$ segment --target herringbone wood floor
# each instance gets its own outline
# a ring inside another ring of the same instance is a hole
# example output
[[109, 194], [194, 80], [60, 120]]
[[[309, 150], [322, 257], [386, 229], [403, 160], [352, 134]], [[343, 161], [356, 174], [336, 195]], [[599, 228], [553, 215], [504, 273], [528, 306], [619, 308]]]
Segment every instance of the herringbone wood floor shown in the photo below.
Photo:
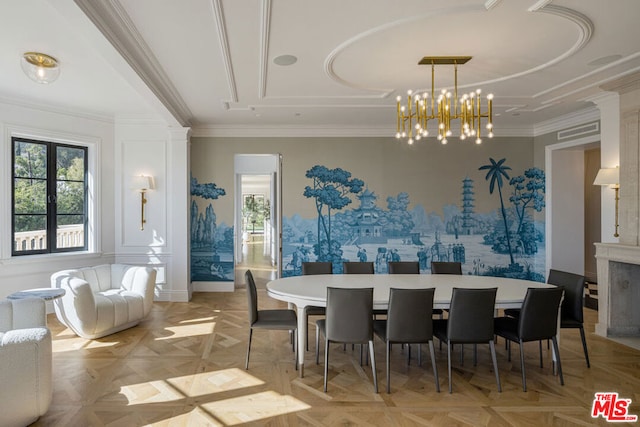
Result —
[[[100, 339], [91, 341], [78, 338], [50, 315], [48, 321], [54, 337], [54, 396], [50, 410], [34, 426], [164, 426], [253, 425], [373, 425], [377, 426], [468, 425], [506, 426], [581, 425], [606, 424], [602, 418], [594, 420], [590, 415], [594, 392], [616, 391], [623, 397], [632, 399], [631, 413], [640, 415], [640, 352], [595, 336], [592, 332], [597, 312], [586, 310], [591, 369], [586, 367], [577, 330], [562, 330], [561, 353], [565, 379], [564, 388], [552, 374], [550, 355], [544, 346], [545, 368], [539, 369], [537, 343], [527, 344], [526, 352], [528, 392], [522, 392], [518, 350], [514, 347], [513, 362], [508, 362], [502, 339], [496, 347], [503, 392], [497, 393], [488, 350], [480, 346], [478, 365], [474, 367], [469, 350], [461, 367], [456, 352], [452, 395], [448, 393], [446, 347], [436, 353], [442, 393], [435, 392], [428, 351], [424, 354], [422, 368], [413, 359], [408, 367], [404, 351], [395, 346], [392, 355], [392, 393], [385, 394], [384, 345], [375, 341], [380, 393], [373, 394], [370, 366], [359, 366], [359, 352], [333, 347], [330, 362], [328, 393], [322, 393], [322, 365], [315, 365], [313, 351], [306, 353], [305, 378], [298, 378], [287, 332], [258, 331], [254, 334], [250, 370], [244, 370], [247, 335], [246, 293], [242, 286], [233, 293], [196, 293], [190, 303], [155, 302], [151, 316], [137, 327]], [[265, 280], [258, 276], [260, 308], [282, 307], [281, 303], [268, 298], [264, 291]]]

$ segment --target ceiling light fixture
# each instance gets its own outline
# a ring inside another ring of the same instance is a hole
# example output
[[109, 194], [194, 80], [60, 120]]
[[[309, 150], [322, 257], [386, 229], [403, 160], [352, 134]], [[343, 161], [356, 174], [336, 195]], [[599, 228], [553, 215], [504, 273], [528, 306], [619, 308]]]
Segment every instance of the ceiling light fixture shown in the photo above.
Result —
[[[397, 96], [397, 139], [408, 138], [407, 142], [412, 145], [414, 141], [430, 135], [427, 128], [430, 120], [437, 120], [437, 139], [443, 144], [449, 142], [447, 138], [453, 135], [451, 128], [451, 121], [460, 119], [460, 139], [464, 140], [468, 137], [474, 137], [477, 144], [481, 144], [481, 119], [486, 117], [487, 121], [488, 138], [493, 138], [492, 107], [493, 94], [488, 94], [486, 98], [488, 102], [485, 113], [481, 111], [481, 89], [473, 91], [458, 98], [457, 69], [458, 64], [465, 64], [473, 57], [467, 56], [437, 56], [435, 57], [425, 57], [417, 64], [422, 65], [431, 65], [431, 96], [427, 93], [412, 95], [411, 89], [407, 93], [407, 106], [401, 105], [402, 97]], [[443, 88], [436, 101], [434, 96], [435, 86], [435, 65], [454, 65], [454, 93]]]
[[46, 84], [54, 82], [58, 77], [60, 73], [60, 68], [57, 59], [47, 54], [36, 52], [27, 52], [22, 55], [21, 66], [26, 75], [31, 79], [37, 83]]

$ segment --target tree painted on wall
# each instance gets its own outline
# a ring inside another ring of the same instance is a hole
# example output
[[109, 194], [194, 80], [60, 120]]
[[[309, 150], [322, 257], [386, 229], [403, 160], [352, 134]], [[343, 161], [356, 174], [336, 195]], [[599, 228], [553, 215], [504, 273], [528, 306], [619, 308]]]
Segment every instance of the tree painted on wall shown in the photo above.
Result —
[[504, 204], [502, 192], [503, 182], [504, 184], [503, 178], [509, 180], [509, 176], [506, 170], [511, 170], [511, 168], [504, 165], [506, 158], [501, 159], [497, 162], [492, 158], [490, 158], [490, 164], [481, 166], [478, 170], [488, 170], [485, 179], [490, 181], [489, 190], [492, 195], [497, 185], [501, 208], [501, 213], [504, 225], [506, 241], [510, 257], [511, 265], [515, 264], [511, 244], [507, 215]]
[[[197, 247], [205, 247], [209, 246], [213, 249], [215, 246], [216, 216], [211, 203], [206, 208], [204, 214], [198, 212], [198, 208], [195, 200], [192, 200], [191, 209], [191, 245]], [[210, 200], [215, 200], [222, 196], [226, 195], [225, 189], [219, 188], [215, 183], [210, 183], [202, 184], [198, 183], [196, 178], [191, 177], [191, 195]]]
[[[332, 260], [341, 252], [338, 245], [331, 241], [331, 210], [340, 210], [352, 202], [348, 194], [356, 194], [363, 190], [364, 181], [351, 177], [351, 173], [340, 168], [330, 169], [324, 166], [316, 165], [306, 172], [305, 177], [312, 179], [312, 185], [305, 187], [303, 195], [308, 198], [314, 198], [316, 210], [318, 214], [317, 225], [318, 242], [316, 246], [316, 253], [320, 261]], [[323, 213], [326, 206], [326, 215]]]
[[391, 196], [387, 197], [387, 208], [385, 230], [389, 236], [408, 236], [414, 228], [414, 223], [410, 212], [407, 210], [410, 202], [409, 199], [409, 194], [405, 192], [401, 192], [395, 197]]
[[527, 209], [532, 209], [540, 213], [545, 206], [545, 174], [543, 170], [535, 167], [524, 171], [524, 175], [511, 178], [510, 184], [513, 188], [513, 193], [510, 199], [514, 207], [518, 220], [518, 226], [516, 234], [521, 235], [527, 214]]

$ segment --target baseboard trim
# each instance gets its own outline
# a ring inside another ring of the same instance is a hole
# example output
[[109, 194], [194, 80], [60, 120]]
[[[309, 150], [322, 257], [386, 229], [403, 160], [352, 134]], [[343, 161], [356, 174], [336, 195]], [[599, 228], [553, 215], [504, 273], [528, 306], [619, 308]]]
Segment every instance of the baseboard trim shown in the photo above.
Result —
[[192, 282], [192, 290], [195, 292], [234, 292], [234, 281], [223, 282], [219, 281], [217, 282]]

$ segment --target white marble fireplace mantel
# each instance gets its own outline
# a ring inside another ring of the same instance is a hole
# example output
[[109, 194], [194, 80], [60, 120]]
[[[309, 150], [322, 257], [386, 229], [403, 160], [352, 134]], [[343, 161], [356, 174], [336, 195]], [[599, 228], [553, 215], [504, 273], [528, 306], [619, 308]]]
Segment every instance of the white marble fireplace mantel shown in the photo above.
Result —
[[595, 332], [599, 335], [606, 337], [640, 337], [640, 246], [634, 246], [615, 243], [595, 243], [598, 274], [598, 323], [595, 327]]

